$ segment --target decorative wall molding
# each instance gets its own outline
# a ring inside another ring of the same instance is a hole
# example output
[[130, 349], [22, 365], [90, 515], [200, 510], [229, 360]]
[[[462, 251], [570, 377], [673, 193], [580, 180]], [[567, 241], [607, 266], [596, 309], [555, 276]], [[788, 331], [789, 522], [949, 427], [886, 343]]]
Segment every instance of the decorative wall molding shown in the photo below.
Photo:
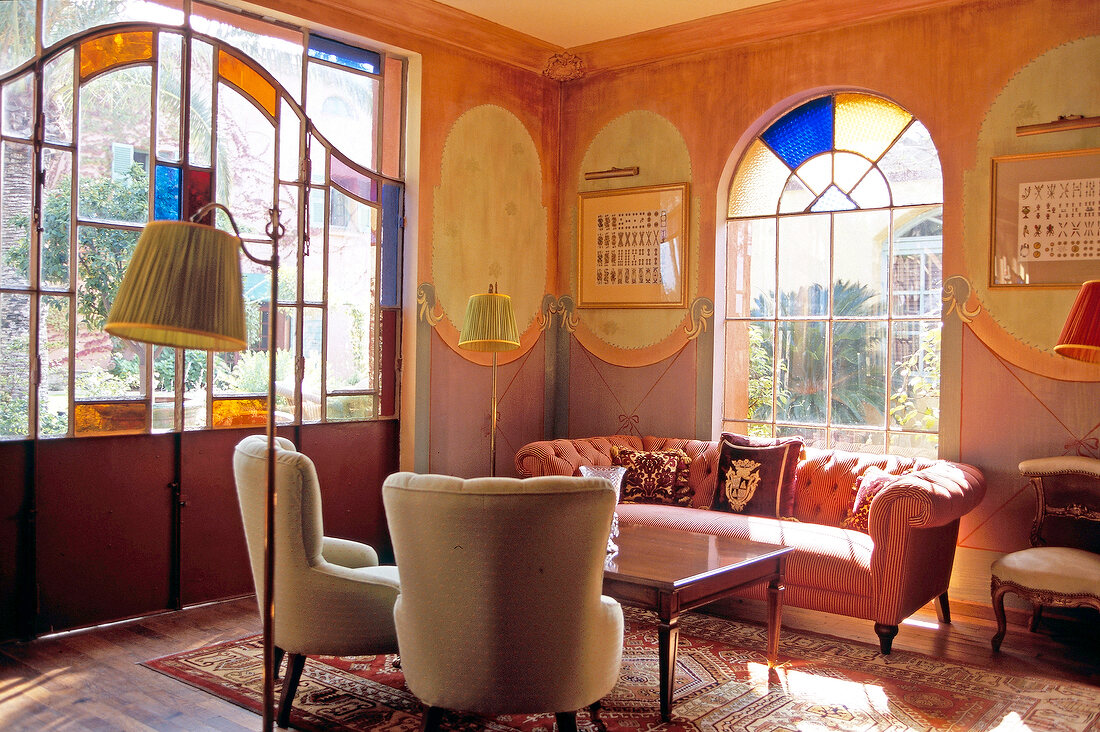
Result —
[[540, 332], [551, 328], [556, 315], [560, 318], [559, 327], [570, 333], [575, 331], [579, 322], [575, 312], [575, 302], [570, 295], [563, 295], [557, 298], [548, 293], [543, 296], [542, 304], [537, 321]]
[[967, 308], [966, 303], [970, 298], [972, 291], [971, 283], [965, 276], [955, 275], [944, 280], [942, 290], [942, 300], [944, 304], [943, 318], [945, 318], [953, 313], [957, 315], [962, 323], [969, 324], [982, 310], [980, 302], [975, 304], [974, 308]]
[[705, 297], [698, 297], [689, 305], [690, 326], [685, 326], [685, 330], [688, 340], [692, 340], [696, 338], [703, 332], [707, 330], [707, 319], [714, 317], [714, 308], [713, 301]]
[[427, 323], [430, 327], [435, 327], [443, 317], [442, 309], [437, 316], [434, 311], [436, 310], [437, 306], [435, 289], [433, 284], [425, 282], [418, 286], [416, 299], [418, 306], [418, 319]]
[[555, 81], [562, 82], [571, 81], [582, 78], [586, 75], [586, 67], [584, 61], [578, 56], [567, 51], [563, 51], [552, 55], [548, 60], [542, 75]]

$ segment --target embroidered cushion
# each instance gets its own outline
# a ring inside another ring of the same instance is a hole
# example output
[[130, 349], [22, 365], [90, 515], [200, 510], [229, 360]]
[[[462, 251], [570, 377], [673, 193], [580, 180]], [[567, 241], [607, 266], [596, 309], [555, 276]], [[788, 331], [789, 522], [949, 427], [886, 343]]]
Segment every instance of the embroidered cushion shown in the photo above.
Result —
[[611, 455], [613, 464], [625, 468], [621, 491], [621, 502], [630, 502], [690, 506], [694, 490], [688, 485], [688, 477], [691, 460], [683, 450], [642, 451], [624, 447], [612, 446]]
[[[615, 490], [617, 503], [621, 495], [621, 482], [627, 470], [621, 466], [587, 466], [581, 465], [577, 471], [578, 475], [585, 477], [601, 477], [610, 481]], [[613, 514], [607, 549], [608, 554], [618, 552], [618, 547], [615, 541], [619, 533], [617, 510]]]
[[793, 516], [796, 468], [804, 447], [801, 438], [760, 439], [723, 432], [719, 455], [717, 484], [712, 509], [762, 516], [784, 518]]
[[869, 510], [872, 499], [898, 476], [889, 473], [878, 467], [870, 466], [857, 478], [855, 499], [846, 517], [841, 523], [842, 528], [857, 530], [866, 533], [868, 532]]

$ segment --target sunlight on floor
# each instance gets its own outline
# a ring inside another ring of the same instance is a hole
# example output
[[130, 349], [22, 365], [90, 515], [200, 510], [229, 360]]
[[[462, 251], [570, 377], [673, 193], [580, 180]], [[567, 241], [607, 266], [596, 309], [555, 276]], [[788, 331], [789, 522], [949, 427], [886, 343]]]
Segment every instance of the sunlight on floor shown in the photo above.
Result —
[[910, 617], [902, 620], [902, 625], [910, 625], [935, 630], [941, 628], [941, 624], [937, 622], [925, 621]]
[[[806, 672], [783, 665], [771, 671], [771, 685], [779, 684], [785, 694], [798, 698], [828, 700], [827, 706], [884, 713], [888, 713], [890, 704], [886, 693], [881, 686], [825, 676], [820, 674]], [[769, 690], [769, 670], [767, 665], [750, 663], [748, 668], [754, 690], [763, 695]]]
[[1013, 712], [1005, 716], [997, 727], [993, 728], [990, 732], [1030, 732], [1031, 728], [1025, 724], [1017, 713]]

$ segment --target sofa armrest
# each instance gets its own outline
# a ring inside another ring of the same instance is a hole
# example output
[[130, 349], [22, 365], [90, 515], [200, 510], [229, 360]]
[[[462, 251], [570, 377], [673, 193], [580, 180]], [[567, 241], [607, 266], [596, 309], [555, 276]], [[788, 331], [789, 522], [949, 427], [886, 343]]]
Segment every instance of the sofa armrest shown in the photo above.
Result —
[[977, 507], [985, 495], [986, 486], [984, 476], [976, 467], [943, 461], [924, 469], [902, 475], [891, 483], [872, 500], [869, 516], [869, 533], [876, 543], [885, 538], [889, 525], [896, 529], [900, 523], [912, 528], [929, 528], [947, 525]]
[[577, 439], [561, 439], [538, 441], [526, 444], [517, 451], [514, 462], [517, 473], [521, 478], [552, 475], [574, 475], [580, 466], [611, 466], [611, 445], [642, 449], [642, 440], [636, 436], [622, 435], [607, 436]]

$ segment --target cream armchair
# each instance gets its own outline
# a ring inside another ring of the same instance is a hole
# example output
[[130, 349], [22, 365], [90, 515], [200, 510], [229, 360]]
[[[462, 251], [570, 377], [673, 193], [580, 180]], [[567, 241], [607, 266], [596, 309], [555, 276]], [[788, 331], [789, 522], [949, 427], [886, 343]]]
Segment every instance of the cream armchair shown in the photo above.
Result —
[[[276, 438], [275, 594], [274, 639], [277, 668], [284, 653], [289, 655], [277, 718], [280, 727], [287, 726], [293, 700], [307, 654], [340, 656], [389, 654], [398, 651], [392, 611], [400, 589], [396, 566], [378, 566], [378, 556], [372, 547], [358, 542], [323, 536], [320, 487], [312, 461], [284, 438]], [[256, 435], [247, 437], [237, 445], [234, 456], [234, 472], [257, 598], [263, 597], [267, 437]]]
[[620, 604], [601, 594], [605, 553], [615, 502], [615, 491], [604, 478], [545, 477], [522, 480], [510, 478], [459, 479], [445, 476], [396, 473], [384, 481], [383, 500], [402, 581], [402, 593], [393, 608], [407, 687], [425, 704], [424, 729], [437, 729], [444, 709], [462, 710], [486, 715], [555, 712], [559, 730], [576, 728], [576, 709], [589, 706], [596, 715], [599, 700], [613, 688], [619, 676], [623, 636], [623, 616]]

